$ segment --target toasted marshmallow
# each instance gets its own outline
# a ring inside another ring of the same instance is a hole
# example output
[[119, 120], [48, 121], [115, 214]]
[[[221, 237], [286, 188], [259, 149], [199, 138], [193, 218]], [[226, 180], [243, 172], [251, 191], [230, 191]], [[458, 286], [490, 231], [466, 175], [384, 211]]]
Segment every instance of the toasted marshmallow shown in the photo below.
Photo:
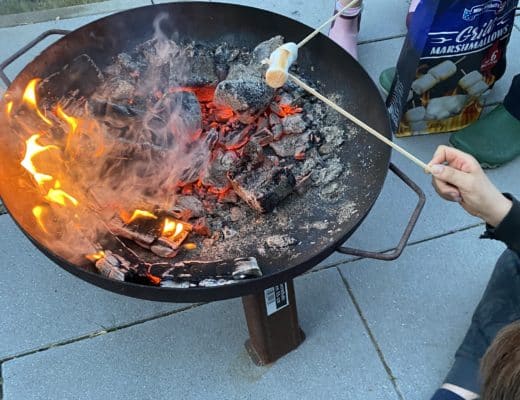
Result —
[[286, 83], [291, 65], [297, 60], [298, 54], [298, 48], [297, 43], [286, 43], [275, 50], [271, 55], [269, 61], [269, 67], [266, 73], [266, 81], [268, 85], [275, 89], [281, 87]]

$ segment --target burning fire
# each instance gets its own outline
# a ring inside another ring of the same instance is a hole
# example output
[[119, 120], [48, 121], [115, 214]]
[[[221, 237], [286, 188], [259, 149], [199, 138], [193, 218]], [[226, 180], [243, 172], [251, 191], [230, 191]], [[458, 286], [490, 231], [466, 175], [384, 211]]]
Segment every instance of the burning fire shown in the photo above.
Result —
[[165, 217], [164, 224], [162, 231], [162, 235], [167, 238], [174, 239], [181, 235], [185, 230], [190, 230], [189, 227], [185, 226], [182, 222], [173, 220]]
[[47, 233], [47, 231], [44, 224], [42, 220], [43, 213], [43, 209], [44, 210], [42, 206], [37, 206], [32, 209], [32, 212], [37, 221], [38, 224], [42, 230], [46, 233]]
[[30, 81], [25, 90], [23, 96], [23, 100], [29, 107], [34, 109], [40, 118], [49, 126], [53, 126], [53, 123], [46, 117], [42, 114], [38, 107], [36, 95], [36, 86], [42, 79], [36, 78]]
[[130, 217], [129, 214], [125, 212], [124, 211], [120, 213], [121, 219], [126, 223], [124, 224], [129, 224], [137, 219], [141, 218], [148, 219], [158, 219], [158, 217], [154, 214], [150, 212], [142, 210], [136, 209]]
[[6, 106], [6, 109], [7, 115], [10, 115], [12, 111], [13, 107], [13, 101], [9, 101]]
[[45, 182], [53, 180], [52, 176], [42, 173], [38, 172], [33, 162], [33, 157], [43, 152], [53, 149], [58, 149], [58, 147], [53, 145], [42, 146], [37, 142], [41, 135], [39, 134], [35, 134], [30, 137], [26, 142], [26, 150], [24, 158], [21, 163], [21, 164], [28, 172], [32, 174], [38, 185], [43, 185]]
[[87, 259], [93, 262], [95, 262], [105, 257], [105, 252], [102, 250], [96, 253], [87, 255], [86, 256]]
[[75, 198], [64, 191], [60, 188], [61, 186], [59, 181], [56, 181], [54, 188], [49, 189], [48, 193], [44, 198], [49, 201], [65, 206], [67, 205], [67, 199], [73, 206], [78, 206], [79, 202]]
[[300, 113], [304, 110], [302, 108], [289, 105], [290, 104], [280, 104], [280, 109], [279, 116], [281, 117], [285, 117], [299, 113]]

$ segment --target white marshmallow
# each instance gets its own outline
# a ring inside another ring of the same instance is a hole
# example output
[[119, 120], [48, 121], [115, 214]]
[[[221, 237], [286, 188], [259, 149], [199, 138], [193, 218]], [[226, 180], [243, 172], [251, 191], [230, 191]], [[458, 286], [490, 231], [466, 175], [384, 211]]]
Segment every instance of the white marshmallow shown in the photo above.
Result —
[[470, 87], [478, 83], [479, 82], [484, 80], [484, 78], [480, 72], [475, 70], [469, 73], [459, 80], [458, 84], [462, 89], [466, 90]]
[[421, 95], [426, 92], [432, 88], [438, 83], [439, 83], [439, 80], [432, 75], [428, 73], [426, 73], [419, 78], [414, 81], [411, 86], [414, 92], [418, 94], [419, 95]]
[[298, 54], [298, 44], [291, 42], [281, 46], [272, 53], [269, 60], [269, 67], [266, 73], [266, 80], [268, 85], [274, 88], [282, 87], [288, 79], [289, 69], [293, 63], [297, 60]]
[[449, 60], [447, 60], [428, 70], [429, 75], [430, 74], [440, 81], [445, 80], [452, 76], [457, 72], [457, 68], [456, 64]]

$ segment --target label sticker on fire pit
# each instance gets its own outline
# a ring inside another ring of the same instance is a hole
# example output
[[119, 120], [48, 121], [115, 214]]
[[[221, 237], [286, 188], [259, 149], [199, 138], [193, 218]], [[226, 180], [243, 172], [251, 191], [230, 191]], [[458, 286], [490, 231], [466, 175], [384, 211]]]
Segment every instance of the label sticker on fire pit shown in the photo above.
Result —
[[268, 317], [269, 316], [289, 305], [288, 292], [287, 287], [287, 283], [283, 283], [267, 289], [264, 291], [267, 313]]

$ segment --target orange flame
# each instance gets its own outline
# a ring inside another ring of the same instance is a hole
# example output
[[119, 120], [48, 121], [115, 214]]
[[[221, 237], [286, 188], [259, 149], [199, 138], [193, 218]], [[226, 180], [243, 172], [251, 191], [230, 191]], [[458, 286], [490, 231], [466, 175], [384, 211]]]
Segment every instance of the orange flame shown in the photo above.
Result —
[[93, 254], [86, 255], [85, 257], [89, 260], [93, 262], [95, 262], [105, 257], [105, 252], [102, 250], [98, 252]]
[[187, 250], [195, 250], [197, 247], [198, 246], [194, 243], [187, 243], [182, 246]]
[[39, 134], [35, 134], [29, 138], [26, 142], [26, 149], [25, 156], [21, 163], [21, 164], [27, 171], [31, 173], [38, 184], [41, 185], [45, 182], [53, 179], [53, 177], [49, 175], [38, 172], [33, 162], [32, 158], [38, 154], [51, 149], [58, 149], [58, 147], [53, 145], [44, 146], [38, 145], [37, 140], [42, 136]]
[[13, 108], [13, 101], [9, 101], [6, 106], [6, 111], [8, 116], [10, 116], [11, 113]]
[[156, 215], [150, 212], [138, 209], [133, 212], [133, 214], [129, 217], [127, 213], [123, 212], [120, 214], [122, 220], [127, 224], [128, 224], [139, 218], [155, 219], [159, 218]]
[[73, 117], [66, 114], [62, 108], [61, 105], [58, 105], [56, 112], [59, 118], [63, 120], [68, 124], [70, 128], [69, 135], [71, 135], [75, 133], [78, 127], [78, 120]]
[[42, 219], [43, 215], [43, 210], [44, 210], [42, 206], [35, 206], [32, 210], [33, 216], [35, 217], [38, 224], [42, 230], [46, 233], [47, 233], [47, 231], [44, 224]]
[[182, 233], [184, 229], [184, 225], [180, 222], [177, 222], [172, 220], [168, 218], [165, 218], [164, 225], [162, 232], [162, 235], [169, 238], [174, 239]]
[[38, 108], [38, 105], [36, 95], [36, 86], [42, 79], [36, 78], [30, 81], [27, 86], [24, 92], [23, 97], [23, 101], [27, 104], [32, 108], [34, 108], [38, 115], [44, 122], [50, 126], [53, 126], [53, 123], [49, 119], [44, 116]]
[[61, 186], [59, 181], [56, 181], [54, 188], [49, 189], [48, 193], [44, 198], [49, 201], [56, 203], [63, 206], [66, 206], [67, 201], [77, 207], [79, 203], [78, 200], [60, 188]]

